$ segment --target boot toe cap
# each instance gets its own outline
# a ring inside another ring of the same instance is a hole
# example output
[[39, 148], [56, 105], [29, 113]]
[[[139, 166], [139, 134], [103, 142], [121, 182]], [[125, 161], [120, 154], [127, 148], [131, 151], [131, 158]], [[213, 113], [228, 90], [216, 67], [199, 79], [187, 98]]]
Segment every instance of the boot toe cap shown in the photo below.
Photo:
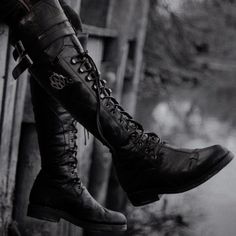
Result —
[[199, 151], [199, 159], [203, 162], [208, 162], [213, 164], [223, 160], [224, 159], [229, 159], [229, 161], [232, 160], [233, 156], [230, 151], [226, 148], [220, 145], [215, 145], [208, 147]]
[[202, 174], [207, 173], [209, 173], [209, 176], [213, 176], [214, 175], [221, 170], [233, 159], [234, 155], [226, 148], [220, 145], [216, 145], [203, 149], [200, 151], [199, 152], [199, 156], [198, 169], [198, 174], [201, 169], [202, 173]]

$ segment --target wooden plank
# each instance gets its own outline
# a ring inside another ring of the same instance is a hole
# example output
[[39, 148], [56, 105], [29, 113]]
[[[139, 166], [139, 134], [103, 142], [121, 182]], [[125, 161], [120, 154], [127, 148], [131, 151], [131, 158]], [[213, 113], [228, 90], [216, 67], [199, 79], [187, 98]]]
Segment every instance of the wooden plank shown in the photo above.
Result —
[[5, 76], [5, 71], [6, 59], [8, 44], [8, 28], [6, 26], [2, 25], [0, 25], [0, 82]]
[[109, 3], [107, 14], [106, 19], [106, 27], [109, 27], [112, 21], [114, 8], [115, 4], [115, 1], [117, 0], [110, 0]]
[[110, 174], [110, 171], [112, 163], [112, 159], [111, 154], [108, 148], [106, 147], [97, 140], [95, 140], [92, 158], [92, 162], [91, 166], [89, 184], [89, 191], [94, 198], [101, 204], [105, 206], [106, 202], [107, 193]]
[[10, 150], [8, 162], [8, 166], [7, 187], [7, 196], [8, 204], [12, 206], [10, 210], [8, 211], [12, 211], [13, 205], [12, 203], [13, 195], [15, 187], [16, 176], [16, 172], [18, 157], [19, 144], [20, 138], [22, 119], [23, 118], [24, 104], [26, 90], [28, 74], [26, 71], [19, 79], [18, 78], [14, 106], [13, 118], [12, 129], [10, 149]]
[[118, 32], [117, 31], [113, 29], [109, 29], [95, 26], [89, 25], [84, 24], [83, 26], [84, 30], [84, 32], [90, 34], [91, 36], [102, 37], [108, 37], [113, 38], [118, 36]]
[[[26, 85], [26, 81], [22, 78], [16, 82], [13, 78], [11, 73], [16, 63], [11, 55], [13, 50], [10, 46], [6, 46], [8, 42], [6, 33], [3, 41], [4, 49], [7, 48], [5, 57], [1, 54], [2, 56], [1, 61], [4, 63], [0, 63], [5, 66], [5, 74], [3, 76], [5, 80], [1, 80], [2, 84], [2, 88], [1, 100], [2, 104], [1, 117], [1, 127], [0, 160], [0, 177], [1, 187], [0, 191], [1, 193], [0, 205], [4, 210], [1, 211], [1, 221], [0, 225], [4, 225], [4, 228], [6, 228], [12, 219], [13, 201], [13, 195], [15, 184], [16, 168], [17, 164], [18, 152], [18, 147], [19, 143], [21, 122], [23, 113], [24, 98]], [[5, 232], [1, 232], [5, 234], [7, 229], [3, 229]], [[25, 73], [22, 77], [26, 77]]]
[[3, 210], [0, 212], [1, 216], [2, 224], [7, 225], [11, 220], [11, 215], [12, 203], [7, 194], [8, 183], [7, 176], [8, 176], [9, 160], [10, 147], [13, 123], [13, 118], [15, 101], [16, 89], [16, 81], [12, 78], [11, 73], [13, 66], [14, 68], [14, 63], [11, 56], [12, 50], [9, 46], [7, 54], [6, 75], [4, 83], [3, 96], [2, 105], [1, 120], [1, 124], [0, 129], [1, 127], [0, 160], [0, 194], [1, 192], [0, 206]]
[[135, 54], [134, 65], [134, 75], [132, 81], [132, 90], [130, 94], [128, 99], [128, 104], [127, 108], [131, 115], [134, 115], [135, 113], [137, 99], [137, 95], [139, 84], [139, 83], [142, 73], [143, 65], [142, 67], [143, 61], [143, 50], [146, 36], [146, 32], [148, 20], [149, 5], [149, 1], [138, 0], [138, 4], [137, 5], [139, 9], [140, 13], [139, 16], [139, 20], [137, 26], [138, 31], [137, 34]]
[[0, 115], [1, 113], [2, 102], [3, 94], [4, 81], [6, 66], [6, 60], [8, 44], [8, 28], [6, 26], [2, 25], [0, 25]]
[[116, 83], [115, 90], [116, 100], [120, 101], [122, 93], [123, 86], [126, 67], [129, 47], [128, 43], [130, 36], [130, 32], [136, 23], [131, 20], [133, 20], [133, 16], [135, 9], [136, 4], [136, 0], [120, 0], [118, 1], [114, 1], [111, 3], [109, 11], [108, 10], [109, 15], [107, 19], [107, 27], [110, 29], [115, 29], [118, 33], [117, 42], [114, 41], [114, 46], [113, 51], [110, 52], [112, 56], [109, 58], [114, 58], [113, 64], [116, 69]]
[[121, 46], [120, 52], [121, 56], [121, 57], [117, 72], [117, 76], [115, 92], [116, 98], [118, 101], [119, 103], [121, 100], [123, 87], [124, 83], [124, 79], [125, 75], [127, 62], [128, 58], [129, 46], [127, 42]]

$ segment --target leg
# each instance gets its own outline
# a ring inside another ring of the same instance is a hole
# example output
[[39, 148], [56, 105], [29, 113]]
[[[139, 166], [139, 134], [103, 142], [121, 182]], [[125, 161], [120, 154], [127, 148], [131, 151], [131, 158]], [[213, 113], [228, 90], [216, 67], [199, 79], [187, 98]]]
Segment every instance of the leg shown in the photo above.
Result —
[[119, 231], [126, 230], [126, 219], [122, 214], [105, 209], [93, 199], [81, 182], [77, 170], [77, 160], [76, 156], [77, 152], [76, 137], [77, 132], [75, 119], [58, 103], [41, 88], [35, 80], [31, 79], [30, 83], [31, 87], [32, 99], [35, 117], [42, 163], [42, 168], [32, 188], [30, 196], [30, 203], [28, 209], [28, 215], [37, 218], [57, 222], [62, 218], [69, 221], [74, 224], [90, 230]]
[[[97, 202], [92, 197], [83, 185], [77, 172], [77, 161], [76, 156], [77, 150], [76, 141], [77, 135], [76, 122], [72, 116], [54, 99], [41, 88], [36, 81], [31, 78], [30, 83], [37, 130], [42, 164], [42, 168], [35, 181], [30, 194], [30, 203], [28, 209], [28, 215], [40, 219], [56, 222], [63, 218], [74, 224], [90, 230], [103, 231], [123, 231], [127, 229], [125, 216], [120, 213], [114, 212], [104, 208]], [[3, 18], [4, 22], [8, 24], [11, 28], [22, 16], [27, 10], [22, 4], [15, 0], [1, 1], [1, 9], [7, 12]], [[73, 25], [76, 30], [82, 31], [82, 26], [78, 17], [74, 16], [70, 17], [73, 12], [66, 4], [61, 1], [69, 16]], [[36, 73], [35, 76], [41, 76]], [[45, 70], [42, 66], [41, 70]]]
[[[140, 124], [135, 121], [118, 103], [112, 96], [110, 91], [105, 85], [105, 81], [100, 80], [99, 74], [93, 61], [83, 49], [68, 21], [57, 0], [41, 0], [32, 7], [29, 16], [25, 17], [19, 26], [19, 34], [26, 50], [34, 63], [30, 70], [33, 75], [38, 74], [43, 75], [35, 78], [42, 87], [51, 94], [83, 125], [102, 142], [110, 148], [121, 185], [127, 193], [133, 205], [141, 205], [152, 202], [158, 199], [158, 194], [173, 193], [180, 193], [191, 189], [206, 181], [218, 172], [233, 159], [233, 155], [228, 150], [218, 145], [200, 149], [182, 149], [174, 147], [162, 142], [160, 138], [154, 133], [146, 133]], [[43, 66], [45, 70], [39, 70]], [[49, 10], [53, 4], [53, 9]], [[54, 20], [48, 21], [49, 18]]]

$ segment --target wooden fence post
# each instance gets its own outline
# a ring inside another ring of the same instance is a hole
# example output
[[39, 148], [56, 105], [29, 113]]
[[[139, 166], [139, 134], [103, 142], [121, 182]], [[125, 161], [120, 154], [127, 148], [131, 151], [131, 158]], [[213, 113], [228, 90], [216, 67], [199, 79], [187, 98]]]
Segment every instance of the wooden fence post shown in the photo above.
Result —
[[19, 133], [20, 133], [23, 112], [23, 108], [26, 84], [25, 78], [27, 77], [27, 74], [22, 75], [17, 82], [14, 80], [11, 73], [16, 63], [14, 61], [12, 55], [12, 47], [8, 43], [8, 35], [7, 30], [5, 27], [3, 33], [0, 38], [1, 56], [0, 55], [1, 68], [0, 70], [1, 76], [5, 80], [0, 82], [1, 96], [1, 109], [0, 128], [1, 132], [0, 137], [0, 181], [1, 185], [0, 190], [0, 231], [2, 235], [7, 235], [8, 227], [12, 220], [13, 200], [13, 196], [15, 185], [16, 168], [18, 156]]

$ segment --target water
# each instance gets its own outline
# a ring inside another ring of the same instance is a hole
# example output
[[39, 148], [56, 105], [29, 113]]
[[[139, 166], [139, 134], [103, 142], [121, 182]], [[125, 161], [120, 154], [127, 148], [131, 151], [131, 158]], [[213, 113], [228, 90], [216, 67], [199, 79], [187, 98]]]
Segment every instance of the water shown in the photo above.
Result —
[[[193, 219], [192, 226], [189, 227], [194, 231], [186, 235], [217, 236], [236, 236], [236, 162], [234, 159], [229, 165], [218, 174], [206, 183], [195, 189], [184, 194], [170, 196], [168, 199], [171, 203], [173, 209], [177, 205], [179, 209], [186, 208], [186, 204], [197, 214], [201, 216], [200, 218]], [[169, 137], [179, 146], [193, 148], [197, 148], [204, 147], [215, 144], [220, 144], [225, 146], [236, 154], [236, 129], [228, 123], [211, 116], [202, 117], [198, 107], [191, 109], [191, 101], [182, 100], [184, 101], [175, 101], [170, 103], [164, 102], [160, 103], [154, 110], [153, 115], [155, 117], [157, 130], [162, 133], [162, 135]], [[195, 217], [190, 215], [190, 218]]]

